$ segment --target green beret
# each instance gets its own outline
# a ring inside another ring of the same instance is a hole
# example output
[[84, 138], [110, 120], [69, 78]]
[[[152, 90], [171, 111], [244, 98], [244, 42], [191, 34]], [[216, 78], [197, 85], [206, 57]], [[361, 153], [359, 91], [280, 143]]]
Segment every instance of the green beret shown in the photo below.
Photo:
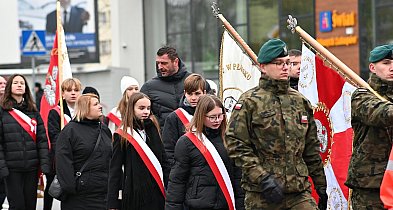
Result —
[[284, 57], [288, 55], [288, 51], [285, 42], [279, 39], [270, 39], [270, 40], [263, 44], [258, 54], [258, 59], [256, 60], [260, 63], [269, 63], [275, 59], [276, 58], [280, 57]]
[[381, 45], [383, 46], [378, 46], [373, 49], [370, 53], [369, 60], [369, 62], [374, 63], [379, 61], [383, 59], [393, 59], [393, 45]]

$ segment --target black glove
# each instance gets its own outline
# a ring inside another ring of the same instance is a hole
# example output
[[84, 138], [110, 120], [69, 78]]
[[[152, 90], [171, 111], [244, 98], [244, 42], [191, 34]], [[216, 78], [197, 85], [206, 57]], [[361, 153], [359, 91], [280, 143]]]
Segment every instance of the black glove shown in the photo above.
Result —
[[279, 183], [274, 177], [273, 175], [267, 175], [263, 177], [261, 183], [262, 192], [262, 196], [266, 199], [267, 202], [272, 203], [281, 203], [281, 202], [284, 198], [282, 186]]
[[327, 208], [328, 195], [327, 195], [326, 191], [326, 187], [321, 187], [316, 190], [319, 197], [318, 208], [321, 210], [326, 210]]

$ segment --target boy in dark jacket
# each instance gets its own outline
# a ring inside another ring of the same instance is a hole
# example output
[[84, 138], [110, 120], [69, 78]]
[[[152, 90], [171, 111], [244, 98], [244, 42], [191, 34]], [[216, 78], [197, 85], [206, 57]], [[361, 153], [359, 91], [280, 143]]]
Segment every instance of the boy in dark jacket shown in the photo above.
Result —
[[[55, 162], [54, 164], [56, 143], [59, 134], [61, 130], [60, 115], [60, 108], [61, 107], [57, 106], [49, 112], [48, 119], [48, 135], [50, 142], [51, 146], [50, 155], [53, 169], [51, 174], [47, 174], [47, 182], [44, 194], [44, 210], [50, 210], [52, 207], [53, 198], [48, 194], [49, 187], [54, 178], [56, 173], [55, 168]], [[76, 78], [70, 78], [63, 81], [61, 85], [63, 103], [64, 121], [64, 125], [68, 123], [72, 118], [74, 114], [74, 110], [77, 99], [80, 95], [82, 86], [80, 81]]]
[[[177, 140], [185, 133], [185, 126], [186, 126], [180, 118], [178, 114], [183, 114], [187, 118], [191, 118], [185, 120], [189, 122], [194, 114], [196, 106], [201, 96], [206, 94], [206, 84], [205, 80], [201, 75], [197, 74], [191, 74], [185, 79], [184, 84], [184, 95], [181, 101], [179, 108], [168, 115], [164, 127], [162, 131], [162, 139], [164, 144], [165, 150], [167, 154], [170, 165], [173, 166], [174, 162], [174, 151]], [[181, 111], [181, 113], [178, 112]]]

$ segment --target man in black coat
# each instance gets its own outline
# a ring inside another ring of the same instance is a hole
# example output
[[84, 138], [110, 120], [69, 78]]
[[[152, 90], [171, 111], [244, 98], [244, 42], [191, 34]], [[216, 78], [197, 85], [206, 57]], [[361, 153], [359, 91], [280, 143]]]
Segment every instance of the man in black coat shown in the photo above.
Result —
[[[172, 112], [178, 108], [184, 93], [184, 79], [192, 73], [187, 71], [186, 67], [179, 57], [175, 48], [166, 46], [160, 48], [157, 52], [156, 63], [156, 68], [157, 76], [148, 81], [142, 86], [140, 91], [145, 94], [149, 96], [152, 106], [151, 108], [153, 113], [159, 121], [160, 127], [163, 128], [165, 123], [166, 117]], [[211, 91], [210, 87], [207, 82], [206, 87], [206, 92]]]
[[186, 67], [183, 62], [179, 58], [175, 48], [166, 46], [164, 46], [157, 51], [156, 64], [156, 68], [157, 76], [146, 82], [142, 87], [140, 91], [145, 94], [149, 96], [152, 104], [152, 111], [154, 115], [158, 118], [161, 128], [163, 128], [165, 121], [166, 117], [173, 111], [178, 108], [179, 104], [184, 92], [184, 81], [186, 77], [191, 74], [186, 70]]
[[[63, 26], [65, 33], [82, 33], [82, 29], [84, 25], [86, 25], [90, 17], [89, 13], [84, 9], [76, 6], [71, 6], [71, 0], [60, 0], [61, 6], [61, 15], [63, 23]], [[46, 20], [46, 32], [54, 34], [56, 31], [57, 26], [56, 25], [56, 10], [53, 11], [47, 15]]]

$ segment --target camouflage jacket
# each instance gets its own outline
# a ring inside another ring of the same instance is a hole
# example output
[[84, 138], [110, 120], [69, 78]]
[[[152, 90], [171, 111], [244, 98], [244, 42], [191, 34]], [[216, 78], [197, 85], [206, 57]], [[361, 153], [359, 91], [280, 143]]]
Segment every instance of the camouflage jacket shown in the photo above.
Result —
[[226, 142], [230, 157], [234, 159], [237, 166], [241, 167], [243, 172], [242, 183], [242, 187], [248, 191], [260, 192], [261, 188], [260, 183], [263, 176], [269, 174], [273, 174], [276, 178], [284, 187], [284, 192], [288, 193], [295, 192], [299, 192], [309, 189], [310, 185], [308, 181], [308, 176], [311, 176], [317, 188], [326, 186], [326, 180], [324, 175], [322, 161], [319, 152], [320, 144], [317, 138], [317, 132], [312, 109], [307, 99], [298, 92], [289, 87], [288, 81], [272, 80], [262, 75], [259, 86], [252, 89], [242, 94], [236, 107], [233, 111], [226, 134]]
[[379, 189], [387, 163], [392, 145], [393, 107], [393, 82], [384, 81], [374, 74], [371, 74], [369, 81], [370, 86], [388, 101], [384, 102], [377, 98], [374, 94], [367, 90], [362, 88], [356, 90], [352, 95], [351, 103], [352, 115], [351, 121], [354, 132], [353, 149], [353, 153], [350, 162], [347, 180], [345, 184], [351, 188], [360, 188]]

